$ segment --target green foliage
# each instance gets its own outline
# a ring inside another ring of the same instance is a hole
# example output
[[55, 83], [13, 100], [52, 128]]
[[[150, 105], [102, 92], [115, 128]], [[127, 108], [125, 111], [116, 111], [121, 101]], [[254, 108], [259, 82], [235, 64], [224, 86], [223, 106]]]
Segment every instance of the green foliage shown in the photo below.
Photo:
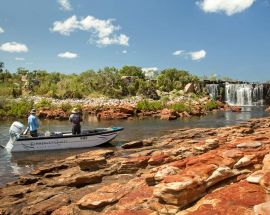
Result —
[[165, 106], [163, 102], [159, 101], [152, 101], [144, 100], [139, 102], [138, 102], [136, 107], [138, 110], [149, 111], [155, 111], [163, 109]]
[[32, 100], [22, 99], [19, 101], [12, 101], [8, 103], [5, 107], [5, 108], [7, 111], [7, 115], [10, 116], [17, 117], [15, 118], [20, 118], [27, 117], [30, 111], [33, 107], [34, 102]]
[[170, 105], [169, 104], [168, 108], [174, 110], [178, 112], [186, 112], [190, 113], [191, 111], [191, 110], [190, 106], [183, 103], [175, 103]]
[[182, 70], [178, 70], [174, 68], [172, 69], [166, 69], [162, 71], [161, 72], [157, 79], [158, 81], [158, 86], [160, 90], [167, 92], [169, 92], [175, 89], [178, 90], [180, 90], [184, 88], [186, 84], [190, 83], [191, 82], [196, 83], [200, 80], [195, 76], [192, 76], [189, 72]]
[[[43, 70], [36, 70], [30, 71], [24, 68], [18, 68], [15, 74], [3, 69], [5, 64], [0, 62], [0, 95], [18, 97], [31, 94], [32, 95], [55, 98], [59, 99], [76, 98], [80, 99], [95, 95], [95, 97], [103, 96], [111, 98], [119, 98], [138, 95], [155, 100], [160, 99], [156, 92], [158, 90], [168, 92], [174, 90], [178, 91], [184, 88], [186, 84], [191, 82], [196, 83], [199, 79], [186, 71], [175, 69], [165, 69], [157, 76], [157, 80], [146, 80], [144, 73], [140, 67], [132, 66], [125, 66], [120, 69], [113, 67], [106, 67], [97, 71], [92, 70], [88, 70], [80, 74], [66, 74], [55, 72], [50, 73]], [[14, 83], [18, 84], [15, 86], [12, 84]]]
[[53, 104], [52, 106], [52, 101], [47, 99], [44, 99], [44, 98], [39, 101], [39, 102], [35, 104], [35, 108], [38, 109], [48, 109], [52, 108]]
[[135, 76], [141, 79], [144, 79], [145, 77], [144, 73], [143, 73], [141, 68], [140, 67], [132, 66], [124, 66], [119, 72], [120, 76]]
[[160, 101], [164, 102], [162, 103], [167, 103], [169, 100], [170, 102], [170, 100], [169, 96], [162, 96], [160, 99]]
[[156, 83], [152, 81], [143, 81], [142, 79], [139, 83], [139, 86], [137, 94], [140, 95], [142, 95], [146, 97], [147, 98], [153, 99], [156, 100], [160, 98], [157, 93], [156, 90]]
[[204, 109], [210, 111], [214, 109], [217, 109], [219, 107], [218, 102], [214, 101], [209, 101], [204, 105]]
[[61, 102], [60, 108], [65, 112], [70, 112], [72, 108], [72, 105], [70, 103], [64, 102], [62, 104]]

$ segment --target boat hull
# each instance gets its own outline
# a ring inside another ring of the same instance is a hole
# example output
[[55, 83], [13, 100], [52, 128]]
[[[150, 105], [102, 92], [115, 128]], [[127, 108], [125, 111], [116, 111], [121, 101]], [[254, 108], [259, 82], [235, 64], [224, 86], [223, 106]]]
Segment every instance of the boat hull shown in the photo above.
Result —
[[84, 148], [97, 146], [105, 143], [110, 141], [116, 137], [119, 132], [122, 128], [118, 129], [112, 130], [111, 131], [103, 132], [95, 134], [87, 135], [69, 135], [58, 137], [33, 138], [23, 139], [19, 139], [15, 141], [12, 145], [14, 146], [9, 150], [12, 152], [36, 151], [51, 150], [67, 149], [78, 148]]

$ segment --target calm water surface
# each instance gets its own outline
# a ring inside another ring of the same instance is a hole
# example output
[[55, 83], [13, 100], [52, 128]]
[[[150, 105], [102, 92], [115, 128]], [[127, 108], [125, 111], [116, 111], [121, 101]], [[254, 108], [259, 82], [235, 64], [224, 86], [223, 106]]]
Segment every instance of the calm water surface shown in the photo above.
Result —
[[[181, 128], [209, 127], [214, 128], [237, 124], [252, 118], [258, 118], [268, 116], [270, 115], [264, 111], [265, 107], [246, 107], [241, 113], [229, 112], [223, 112], [211, 113], [206, 116], [200, 117], [194, 117], [187, 119], [180, 119], [173, 121], [167, 121], [156, 119], [147, 119], [141, 120], [137, 119], [129, 120], [99, 121], [94, 117], [90, 117], [82, 123], [82, 129], [87, 129], [99, 127], [109, 127], [114, 126], [119, 127], [124, 127], [124, 130], [113, 141], [111, 147], [117, 151], [118, 146], [127, 141], [143, 139], [149, 137], [165, 135], [169, 130]], [[39, 152], [15, 153], [11, 154], [7, 153], [5, 149], [0, 148], [0, 186], [8, 182], [13, 181], [21, 174], [27, 173], [38, 164], [43, 163], [48, 163], [56, 159], [60, 159], [86, 151], [99, 149], [97, 147], [87, 149], [81, 149], [63, 150]], [[68, 121], [44, 120], [41, 123], [41, 127], [40, 132], [51, 131], [66, 131], [71, 129], [71, 125]], [[1, 145], [5, 145], [9, 139], [8, 131], [13, 121], [5, 121], [0, 123], [0, 141]], [[23, 123], [26, 124], [25, 120]]]

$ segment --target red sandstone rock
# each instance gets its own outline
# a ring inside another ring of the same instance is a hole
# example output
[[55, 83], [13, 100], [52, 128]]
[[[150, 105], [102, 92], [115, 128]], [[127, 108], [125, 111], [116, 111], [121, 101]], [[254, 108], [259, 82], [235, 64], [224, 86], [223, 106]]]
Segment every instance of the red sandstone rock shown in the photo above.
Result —
[[98, 157], [87, 158], [79, 159], [78, 158], [77, 163], [81, 170], [86, 171], [95, 171], [100, 169], [105, 168], [105, 167], [107, 163], [106, 159], [103, 157], [98, 156]]
[[155, 215], [152, 210], [148, 209], [135, 209], [133, 210], [125, 209], [123, 210], [117, 210], [104, 213], [104, 215]]
[[230, 106], [230, 110], [233, 112], [241, 112], [241, 107], [239, 106]]
[[[0, 189], [0, 214], [52, 214], [56, 215], [63, 214], [108, 214], [113, 215], [130, 214], [143, 215], [172, 214], [183, 215], [198, 214], [209, 215], [213, 214], [240, 215], [254, 214], [254, 210], [267, 214], [267, 202], [270, 196], [269, 192], [270, 152], [270, 118], [254, 120], [235, 126], [213, 129], [180, 129], [160, 138], [150, 139], [150, 144], [144, 144], [141, 148], [129, 150], [93, 150], [89, 152], [67, 158], [45, 166], [40, 167], [31, 174], [35, 176], [25, 176], [13, 183]], [[254, 130], [249, 132], [250, 127]], [[147, 149], [142, 147], [147, 145]]]
[[262, 143], [257, 141], [256, 142], [254, 141], [255, 142], [250, 142], [242, 143], [237, 145], [237, 148], [256, 148], [262, 146]]
[[177, 213], [177, 215], [196, 215], [200, 214], [205, 215], [211, 214], [230, 215], [236, 214], [243, 215], [250, 215], [254, 214], [253, 211], [253, 206], [265, 202], [267, 197], [263, 190], [260, 186], [256, 185], [243, 181], [227, 186], [214, 192], [209, 194], [196, 203], [193, 207], [184, 211]]
[[264, 173], [262, 170], [259, 170], [255, 172], [248, 176], [246, 180], [251, 183], [259, 184], [260, 179], [263, 177]]
[[145, 168], [147, 165], [150, 158], [149, 156], [140, 156], [142, 157], [128, 159], [122, 162], [119, 167], [118, 169], [118, 173], [133, 173], [137, 172], [140, 168]]
[[268, 201], [263, 203], [262, 203], [258, 205], [255, 205], [254, 207], [254, 211], [255, 215], [269, 215], [270, 213], [270, 202]]
[[167, 204], [171, 204], [176, 205], [180, 208], [181, 208], [192, 202], [197, 199], [200, 198], [205, 191], [206, 188], [203, 181], [198, 177], [183, 176], [179, 176], [176, 182], [165, 183], [161, 183], [155, 186], [154, 192], [154, 196], [167, 203]]
[[269, 172], [264, 172], [263, 176], [262, 177], [259, 182], [262, 187], [264, 188], [267, 193], [270, 193], [270, 172], [268, 171]]
[[70, 114], [66, 112], [61, 109], [55, 109], [53, 110], [41, 110], [37, 112], [37, 116], [41, 118], [54, 119], [68, 119], [69, 115]]
[[62, 206], [67, 205], [69, 202], [70, 201], [68, 195], [64, 194], [58, 194], [60, 195], [53, 196], [53, 197], [36, 204], [24, 207], [22, 211], [21, 210], [21, 214], [25, 215], [38, 214], [45, 215], [50, 213]]
[[107, 205], [112, 204], [117, 201], [121, 198], [130, 190], [126, 188], [126, 187], [122, 185], [117, 183], [114, 183], [107, 187], [104, 187], [100, 189], [93, 193], [91, 193], [87, 195], [80, 199], [77, 203], [78, 206], [82, 208], [94, 209], [106, 206]]
[[167, 120], [172, 120], [177, 119], [179, 115], [176, 111], [168, 109], [163, 109], [162, 111], [161, 109], [160, 115], [160, 119]]
[[142, 147], [143, 145], [143, 141], [133, 141], [126, 143], [121, 146], [123, 149], [138, 148]]
[[115, 112], [112, 110], [108, 110], [106, 111], [107, 110], [103, 111], [97, 114], [98, 119], [105, 120], [120, 119], [126, 119], [132, 115], [130, 114], [128, 114], [119, 112]]
[[119, 106], [115, 108], [116, 112], [127, 114], [131, 114], [130, 115], [134, 114], [135, 108], [131, 106], [127, 105], [122, 105], [124, 106]]
[[265, 109], [266, 112], [270, 112], [270, 107], [269, 107]]

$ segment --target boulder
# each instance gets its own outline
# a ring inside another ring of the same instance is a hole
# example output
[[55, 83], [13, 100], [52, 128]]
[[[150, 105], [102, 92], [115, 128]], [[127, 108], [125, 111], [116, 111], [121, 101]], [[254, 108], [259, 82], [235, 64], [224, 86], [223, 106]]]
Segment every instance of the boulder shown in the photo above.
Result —
[[173, 120], [178, 118], [179, 116], [179, 115], [175, 110], [171, 110], [166, 108], [162, 110], [161, 109], [160, 115], [160, 119], [165, 120]]
[[133, 141], [126, 143], [121, 146], [123, 149], [138, 148], [142, 147], [143, 145], [143, 141]]
[[140, 156], [142, 157], [137, 157], [128, 159], [122, 162], [121, 163], [117, 171], [122, 174], [124, 173], [126, 174], [130, 173], [134, 173], [138, 171], [139, 169], [144, 168], [148, 165], [148, 161], [150, 158], [150, 156]]
[[188, 83], [184, 88], [184, 92], [187, 93], [194, 93], [195, 91], [195, 87], [194, 83]]
[[105, 157], [95, 157], [91, 158], [85, 158], [79, 159], [77, 160], [77, 164], [80, 168], [81, 170], [86, 171], [94, 171], [105, 168], [107, 163]]
[[259, 184], [261, 178], [263, 177], [264, 173], [262, 170], [259, 170], [255, 172], [250, 175], [246, 178], [247, 181], [251, 183]]
[[180, 208], [182, 208], [195, 200], [200, 198], [205, 191], [206, 187], [203, 181], [199, 177], [183, 176], [179, 176], [177, 181], [175, 182], [165, 183], [161, 183], [155, 186], [154, 191], [154, 196], [168, 204], [176, 205]]
[[173, 175], [177, 174], [180, 170], [176, 167], [170, 166], [166, 166], [161, 168], [155, 173], [154, 178], [156, 181], [160, 181], [164, 179], [166, 176]]
[[262, 143], [257, 141], [252, 141], [254, 142], [245, 142], [237, 145], [237, 148], [255, 148], [263, 146], [262, 145]]

